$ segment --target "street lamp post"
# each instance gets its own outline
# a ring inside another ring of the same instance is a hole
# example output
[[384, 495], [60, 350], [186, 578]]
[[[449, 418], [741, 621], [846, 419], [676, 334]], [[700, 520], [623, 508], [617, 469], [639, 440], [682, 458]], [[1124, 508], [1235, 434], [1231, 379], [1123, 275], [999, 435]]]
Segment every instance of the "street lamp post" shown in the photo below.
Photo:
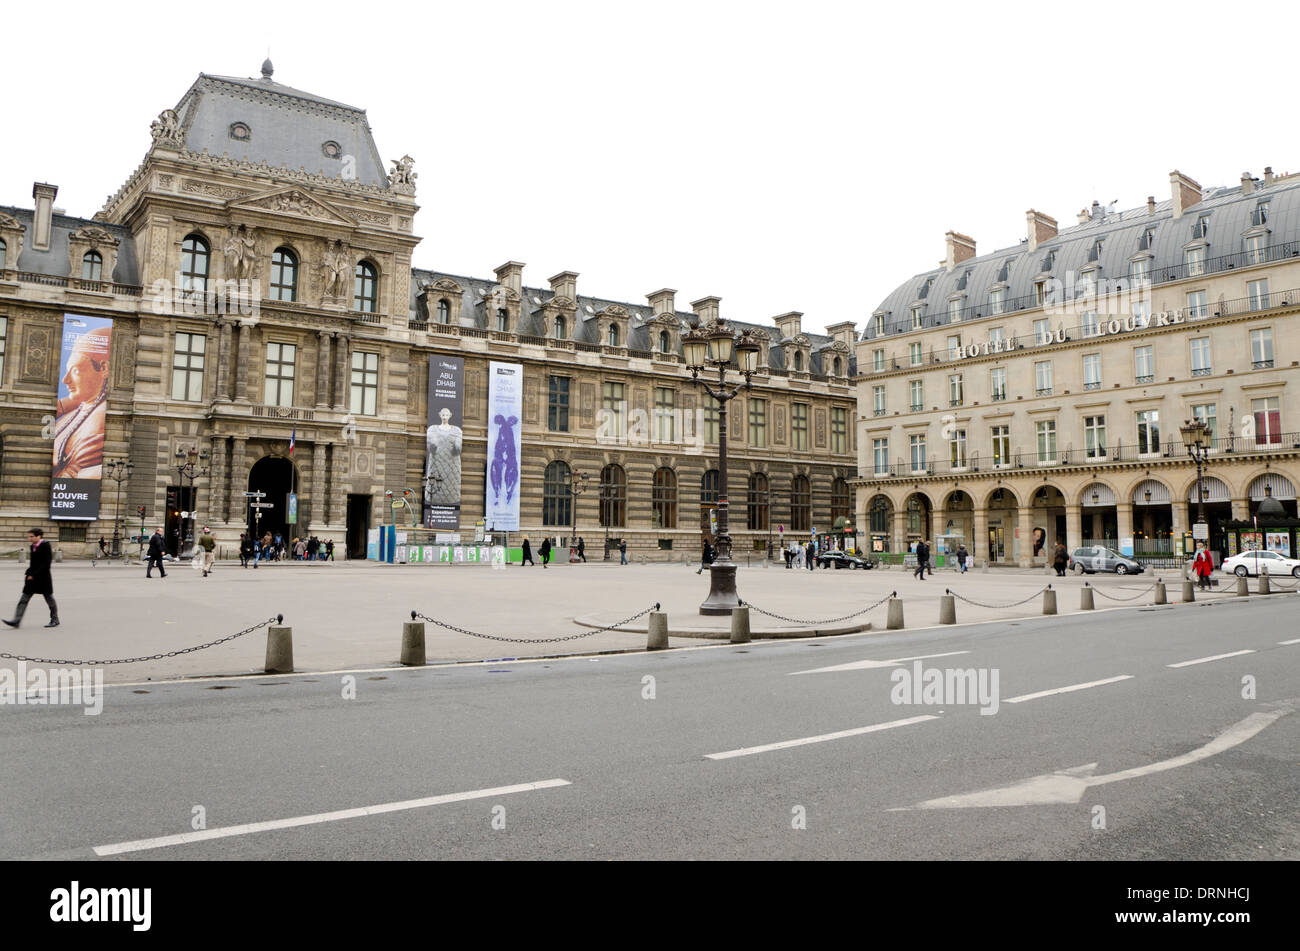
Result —
[[120, 544], [121, 540], [120, 526], [121, 522], [120, 497], [123, 479], [129, 478], [134, 468], [134, 463], [127, 460], [116, 459], [105, 462], [104, 467], [105, 473], [116, 482], [116, 493], [114, 527], [112, 543], [111, 557], [116, 558], [121, 556]]
[[[1205, 507], [1205, 496], [1202, 471], [1208, 462], [1209, 435], [1207, 422], [1197, 419], [1186, 422], [1179, 430], [1188, 453], [1196, 465], [1197, 477], [1197, 523], [1206, 524]], [[1208, 524], [1206, 525], [1206, 534], [1205, 543], [1208, 550], [1209, 544]]]
[[571, 496], [572, 537], [570, 547], [576, 546], [577, 504], [578, 497], [589, 488], [589, 475], [585, 470], [577, 474], [570, 469], [570, 480], [569, 489]]
[[178, 557], [183, 557], [192, 551], [193, 541], [193, 513], [196, 508], [196, 492], [194, 485], [196, 478], [201, 476], [206, 477], [210, 471], [207, 463], [209, 456], [207, 449], [199, 450], [194, 445], [187, 450], [179, 448], [175, 454], [178, 461], [176, 467], [183, 495], [186, 479], [189, 480], [191, 491], [188, 503], [187, 516], [183, 518], [181, 527], [182, 541], [178, 551]]
[[[742, 391], [750, 388], [752, 374], [757, 367], [760, 344], [749, 332], [743, 333], [738, 337], [720, 318], [710, 331], [694, 330], [683, 336], [683, 350], [686, 363], [697, 386], [701, 386], [719, 404], [719, 467], [718, 530], [715, 547], [716, 555], [710, 567], [710, 593], [700, 607], [700, 615], [728, 615], [740, 604], [735, 581], [736, 566], [731, 557], [731, 539], [728, 532], [727, 404]], [[726, 383], [726, 372], [734, 357], [744, 381], [729, 388]], [[718, 384], [716, 389], [700, 377], [700, 373], [711, 367], [717, 368]]]

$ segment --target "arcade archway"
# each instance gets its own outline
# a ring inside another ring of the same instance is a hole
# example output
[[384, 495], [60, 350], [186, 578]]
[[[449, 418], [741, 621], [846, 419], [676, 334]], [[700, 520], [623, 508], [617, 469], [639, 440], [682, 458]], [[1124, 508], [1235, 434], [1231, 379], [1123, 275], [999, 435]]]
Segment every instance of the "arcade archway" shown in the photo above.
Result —
[[278, 534], [287, 541], [296, 533], [299, 527], [296, 523], [290, 523], [289, 494], [295, 491], [297, 476], [293, 463], [286, 457], [266, 456], [255, 463], [250, 471], [248, 481], [248, 491], [265, 493], [260, 497], [246, 497], [248, 503], [262, 503], [264, 507], [247, 506], [246, 517], [248, 530], [258, 537], [263, 537], [269, 532], [273, 538]]

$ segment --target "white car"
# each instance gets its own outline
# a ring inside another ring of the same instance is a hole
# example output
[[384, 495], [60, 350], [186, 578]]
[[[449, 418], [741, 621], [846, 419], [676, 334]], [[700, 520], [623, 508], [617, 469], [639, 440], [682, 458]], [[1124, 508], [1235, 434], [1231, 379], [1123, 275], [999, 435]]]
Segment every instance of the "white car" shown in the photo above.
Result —
[[1272, 576], [1284, 576], [1289, 574], [1300, 579], [1300, 560], [1285, 557], [1275, 552], [1267, 551], [1250, 551], [1233, 556], [1225, 560], [1221, 566], [1223, 570], [1233, 572], [1237, 577], [1257, 576], [1263, 568]]

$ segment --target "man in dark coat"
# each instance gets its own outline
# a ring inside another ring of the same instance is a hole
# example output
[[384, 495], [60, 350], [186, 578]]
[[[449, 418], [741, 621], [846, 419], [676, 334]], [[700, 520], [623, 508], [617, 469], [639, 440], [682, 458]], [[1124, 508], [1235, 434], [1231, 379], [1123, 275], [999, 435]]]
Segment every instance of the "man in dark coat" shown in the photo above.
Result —
[[815, 541], [811, 540], [807, 543], [806, 550], [806, 567], [810, 570], [815, 570], [816, 566], [816, 546]]
[[584, 563], [588, 562], [585, 556], [585, 543], [583, 538], [579, 536], [577, 543], [577, 549], [576, 551], [578, 558]]
[[914, 575], [925, 581], [925, 573], [928, 567], [930, 548], [926, 541], [922, 540], [917, 543], [916, 550], [917, 566]]
[[522, 546], [521, 567], [524, 563], [535, 566], [532, 555], [531, 546], [528, 538], [526, 535], [522, 542]]
[[146, 577], [150, 579], [152, 569], [156, 566], [160, 572], [160, 577], [165, 578], [166, 574], [163, 564], [163, 557], [165, 550], [165, 542], [163, 534], [163, 530], [160, 526], [151, 537], [148, 544]]
[[551, 543], [549, 537], [543, 539], [543, 541], [539, 548], [539, 555], [541, 559], [544, 570], [547, 566], [551, 549]]
[[31, 546], [29, 563], [22, 594], [12, 619], [4, 619], [4, 624], [10, 627], [17, 628], [20, 624], [28, 603], [34, 594], [42, 594], [50, 612], [50, 620], [44, 627], [51, 628], [59, 626], [57, 605], [53, 597], [51, 566], [53, 558], [51, 547], [43, 538], [43, 529], [34, 528], [28, 531], [27, 537]]

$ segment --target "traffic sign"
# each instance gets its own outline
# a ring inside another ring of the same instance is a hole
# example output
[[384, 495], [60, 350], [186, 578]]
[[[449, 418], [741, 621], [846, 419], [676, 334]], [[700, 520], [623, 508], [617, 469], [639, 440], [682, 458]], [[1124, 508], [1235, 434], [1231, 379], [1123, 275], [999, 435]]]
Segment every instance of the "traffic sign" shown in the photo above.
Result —
[[267, 493], [260, 491], [255, 491], [251, 492], [244, 492], [244, 497], [256, 498], [260, 498], [264, 497]]
[[274, 503], [254, 502], [249, 504], [251, 508], [261, 509], [266, 508], [275, 508]]
[[1198, 522], [1193, 525], [1193, 535], [1194, 539], [1203, 540], [1208, 540], [1209, 536], [1209, 531], [1208, 524], [1203, 522]]

